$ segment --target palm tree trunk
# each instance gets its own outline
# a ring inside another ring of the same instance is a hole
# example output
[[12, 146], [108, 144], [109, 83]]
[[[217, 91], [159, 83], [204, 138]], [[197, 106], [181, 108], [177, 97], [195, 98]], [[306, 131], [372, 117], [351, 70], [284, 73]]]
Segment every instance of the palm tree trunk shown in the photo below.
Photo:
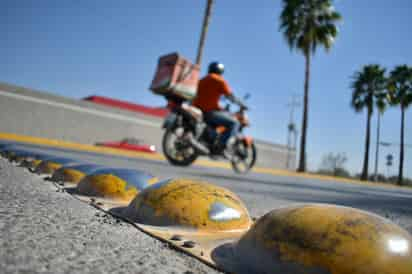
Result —
[[200, 66], [202, 58], [204, 46], [208, 29], [209, 21], [210, 23], [211, 12], [214, 0], [207, 0], [207, 4], [204, 16], [202, 27], [201, 37], [200, 38], [198, 48], [196, 60], [196, 64]]
[[377, 131], [376, 148], [375, 160], [374, 177], [374, 181], [377, 181], [378, 179], [378, 168], [379, 156], [379, 152], [380, 134], [380, 123], [381, 113], [382, 112], [378, 111], [377, 124]]
[[303, 108], [304, 106], [303, 112], [301, 141], [300, 146], [300, 154], [299, 165], [297, 171], [300, 172], [305, 172], [306, 170], [306, 144], [308, 117], [308, 103], [309, 97], [308, 99], [309, 88], [310, 68], [310, 64], [311, 58], [310, 51], [307, 51], [307, 53], [305, 53], [305, 74], [304, 93]]
[[405, 106], [404, 108], [401, 104], [401, 128], [400, 153], [399, 167], [398, 184], [401, 185], [403, 184], [403, 172], [404, 154], [404, 130], [405, 112]]
[[366, 129], [365, 146], [365, 151], [364, 156], [363, 167], [361, 176], [361, 180], [366, 181], [368, 178], [369, 157], [370, 137], [370, 128], [371, 116], [372, 112], [368, 106], [367, 115], [367, 125]]

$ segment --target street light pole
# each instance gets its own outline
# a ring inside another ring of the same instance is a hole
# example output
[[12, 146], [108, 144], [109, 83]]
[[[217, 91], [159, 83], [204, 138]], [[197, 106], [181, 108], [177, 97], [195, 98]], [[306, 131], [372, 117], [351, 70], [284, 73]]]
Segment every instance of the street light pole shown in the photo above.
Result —
[[[379, 141], [377, 145], [380, 146], [386, 147], [390, 147], [394, 146], [396, 147], [400, 147], [401, 145], [397, 143], [393, 143], [389, 142]], [[389, 176], [389, 166], [393, 165], [392, 164], [393, 156], [390, 154], [388, 154], [386, 158], [387, 160], [387, 164], [386, 162], [387, 168], [387, 176]], [[404, 144], [404, 147], [407, 148], [412, 148], [412, 144]], [[376, 170], [376, 167], [375, 165], [375, 169]], [[376, 176], [375, 174], [375, 178], [376, 178]], [[375, 172], [376, 175], [376, 172], [375, 170]], [[391, 164], [388, 164], [389, 163]]]
[[291, 164], [292, 156], [291, 158], [292, 150], [293, 149], [297, 150], [296, 149], [297, 130], [294, 121], [294, 114], [295, 108], [300, 106], [300, 104], [297, 98], [297, 96], [293, 96], [291, 102], [286, 105], [290, 108], [290, 120], [288, 126], [287, 147], [287, 153], [286, 168], [289, 169], [291, 168]]
[[210, 20], [212, 8], [214, 1], [215, 0], [207, 0], [207, 3], [203, 21], [201, 35], [199, 42], [196, 60], [196, 64], [200, 66], [202, 58], [204, 46], [205, 44], [206, 36], [208, 29], [208, 27]]

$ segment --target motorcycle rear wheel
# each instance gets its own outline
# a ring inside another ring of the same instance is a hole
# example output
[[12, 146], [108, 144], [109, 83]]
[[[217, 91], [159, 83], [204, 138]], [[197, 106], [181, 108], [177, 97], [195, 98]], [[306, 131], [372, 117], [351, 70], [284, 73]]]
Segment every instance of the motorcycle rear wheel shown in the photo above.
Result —
[[166, 158], [172, 165], [184, 167], [190, 165], [197, 159], [198, 155], [194, 148], [189, 145], [190, 144], [185, 145], [185, 141], [183, 136], [179, 135], [177, 131], [180, 128], [172, 128], [165, 131], [163, 136], [162, 145], [163, 152]]

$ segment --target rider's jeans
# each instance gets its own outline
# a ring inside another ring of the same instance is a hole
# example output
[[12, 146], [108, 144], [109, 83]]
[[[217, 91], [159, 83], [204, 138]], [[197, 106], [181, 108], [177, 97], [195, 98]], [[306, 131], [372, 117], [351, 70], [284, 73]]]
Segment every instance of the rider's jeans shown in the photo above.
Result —
[[221, 140], [220, 140], [223, 145], [226, 145], [230, 137], [235, 136], [236, 136], [239, 130], [240, 125], [238, 121], [229, 113], [224, 111], [211, 111], [204, 114], [205, 121], [209, 124], [215, 126], [223, 126], [227, 128], [227, 129], [222, 136]]

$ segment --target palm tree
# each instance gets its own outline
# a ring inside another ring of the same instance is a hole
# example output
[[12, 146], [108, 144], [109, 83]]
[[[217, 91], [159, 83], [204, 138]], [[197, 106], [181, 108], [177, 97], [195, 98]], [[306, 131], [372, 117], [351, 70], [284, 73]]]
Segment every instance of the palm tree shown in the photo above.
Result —
[[196, 64], [200, 66], [203, 53], [204, 46], [206, 38], [206, 35], [208, 30], [208, 26], [210, 21], [212, 8], [214, 1], [215, 0], [207, 0], [207, 3], [203, 21], [201, 35], [199, 42], [197, 54], [196, 59]]
[[332, 5], [332, 0], [283, 0], [283, 10], [280, 16], [281, 23], [280, 28], [288, 44], [291, 49], [296, 49], [304, 54], [305, 60], [305, 73], [304, 92], [303, 109], [302, 130], [300, 146], [300, 153], [298, 171], [303, 173], [306, 169], [306, 150], [308, 119], [309, 85], [311, 56], [316, 50], [319, 45], [323, 46], [326, 50], [330, 49], [338, 33], [335, 23], [341, 19], [341, 15], [335, 11]]
[[365, 148], [363, 166], [361, 177], [361, 180], [367, 180], [368, 178], [369, 157], [370, 137], [370, 124], [373, 111], [375, 104], [382, 111], [384, 107], [384, 102], [386, 95], [385, 91], [386, 87], [385, 69], [380, 67], [379, 65], [366, 65], [362, 70], [355, 73], [353, 77], [353, 81], [351, 85], [352, 91], [352, 97], [351, 104], [356, 112], [360, 112], [366, 108], [367, 112], [367, 120], [365, 142]]
[[390, 73], [390, 76], [388, 82], [388, 100], [391, 105], [400, 105], [401, 111], [401, 119], [400, 150], [399, 171], [398, 180], [398, 184], [402, 185], [403, 181], [403, 175], [404, 153], [404, 136], [405, 114], [406, 109], [412, 104], [412, 68], [405, 65], [395, 67]]

